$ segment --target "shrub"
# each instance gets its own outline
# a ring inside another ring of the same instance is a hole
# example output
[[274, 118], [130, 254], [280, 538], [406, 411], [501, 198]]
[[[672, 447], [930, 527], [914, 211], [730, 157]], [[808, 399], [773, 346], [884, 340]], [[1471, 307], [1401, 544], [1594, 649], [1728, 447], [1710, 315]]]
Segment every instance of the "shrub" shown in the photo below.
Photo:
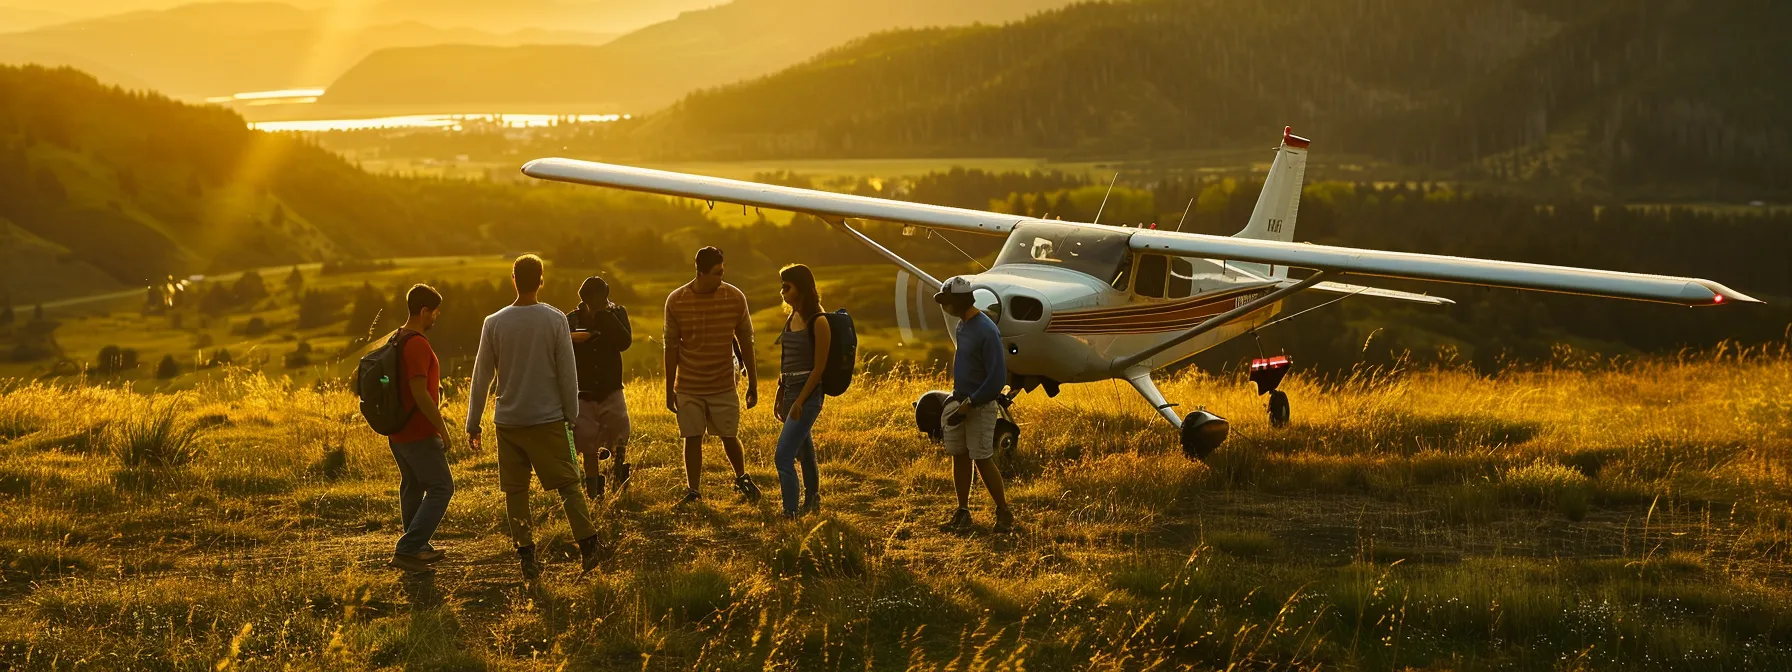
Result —
[[181, 370], [178, 363], [171, 354], [166, 356], [158, 363], [155, 374], [158, 379], [167, 380], [172, 379], [180, 375]]
[[147, 468], [160, 469], [185, 467], [197, 460], [204, 453], [199, 441], [199, 430], [191, 424], [182, 421], [175, 403], [169, 402], [140, 415], [123, 419], [114, 424], [115, 437], [114, 452], [122, 465], [128, 468]]

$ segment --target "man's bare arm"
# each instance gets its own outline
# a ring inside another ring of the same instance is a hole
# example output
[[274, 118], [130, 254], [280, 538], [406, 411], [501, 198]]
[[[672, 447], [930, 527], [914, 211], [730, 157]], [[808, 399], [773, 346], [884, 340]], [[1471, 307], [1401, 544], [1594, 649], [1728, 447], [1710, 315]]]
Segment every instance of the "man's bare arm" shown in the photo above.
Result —
[[437, 404], [432, 401], [428, 403], [420, 403], [433, 399], [429, 394], [427, 388], [427, 380], [423, 375], [410, 378], [409, 385], [412, 398], [420, 402], [416, 406], [416, 410], [426, 418], [441, 438], [445, 449], [452, 449], [452, 443], [443, 417]]

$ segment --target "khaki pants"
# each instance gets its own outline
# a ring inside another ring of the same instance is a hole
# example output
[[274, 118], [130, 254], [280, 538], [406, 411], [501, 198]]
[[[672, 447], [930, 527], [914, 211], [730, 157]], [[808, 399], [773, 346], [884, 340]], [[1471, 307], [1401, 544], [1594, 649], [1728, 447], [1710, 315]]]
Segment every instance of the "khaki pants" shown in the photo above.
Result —
[[733, 438], [737, 436], [741, 412], [741, 404], [736, 391], [731, 389], [725, 392], [707, 395], [697, 395], [677, 393], [676, 398], [678, 404], [677, 417], [682, 438], [702, 437], [706, 434], [722, 438]]
[[579, 488], [581, 473], [574, 457], [565, 422], [555, 422], [531, 427], [498, 426], [498, 461], [500, 486], [506, 497], [507, 525], [515, 547], [533, 546], [533, 520], [529, 500], [529, 483], [532, 470], [545, 490], [556, 491], [562, 496], [564, 510], [575, 539], [585, 539], [596, 535], [588, 507]]

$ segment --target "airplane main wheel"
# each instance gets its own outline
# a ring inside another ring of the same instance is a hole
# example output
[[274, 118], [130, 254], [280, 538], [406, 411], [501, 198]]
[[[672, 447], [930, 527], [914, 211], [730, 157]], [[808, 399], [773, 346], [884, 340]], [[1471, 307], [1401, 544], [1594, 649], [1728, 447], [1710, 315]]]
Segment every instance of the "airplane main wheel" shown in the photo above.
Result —
[[1186, 456], [1195, 460], [1204, 460], [1229, 437], [1229, 423], [1223, 418], [1204, 410], [1198, 410], [1187, 415], [1181, 430], [1181, 444]]
[[1016, 462], [1020, 437], [1020, 429], [1016, 424], [1003, 417], [997, 421], [995, 429], [994, 444], [995, 459], [1004, 479], [1013, 479], [1017, 473]]
[[1269, 399], [1269, 416], [1270, 424], [1274, 427], [1284, 427], [1291, 421], [1291, 406], [1287, 394], [1278, 390], [1270, 392]]

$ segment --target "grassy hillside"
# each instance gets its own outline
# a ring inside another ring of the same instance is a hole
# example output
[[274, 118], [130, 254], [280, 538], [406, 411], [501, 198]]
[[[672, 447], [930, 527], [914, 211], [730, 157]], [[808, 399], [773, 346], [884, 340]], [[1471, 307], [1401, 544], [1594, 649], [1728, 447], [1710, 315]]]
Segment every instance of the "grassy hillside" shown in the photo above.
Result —
[[577, 31], [552, 22], [545, 25], [557, 31], [482, 28], [442, 28], [415, 21], [425, 13], [408, 11], [414, 18], [389, 23], [365, 24], [363, 15], [327, 10], [310, 11], [274, 2], [189, 4], [171, 9], [101, 17], [0, 36], [0, 57], [9, 61], [103, 69], [129, 79], [109, 83], [147, 86], [167, 95], [193, 99], [244, 92], [325, 85], [368, 54], [382, 49], [441, 44], [504, 45], [543, 43], [599, 44], [614, 35]]
[[331, 84], [323, 104], [360, 105], [418, 104], [444, 106], [471, 105], [483, 110], [496, 106], [579, 103], [600, 104], [637, 114], [658, 108], [691, 91], [763, 75], [794, 64], [848, 40], [891, 28], [1014, 20], [1036, 11], [1066, 5], [1070, 0], [923, 0], [903, 2], [845, 2], [841, 0], [737, 0], [717, 7], [687, 12], [672, 20], [636, 31], [605, 45], [591, 48], [527, 47], [497, 49], [449, 46], [389, 50], [372, 55]]
[[1265, 145], [1284, 124], [1322, 141], [1325, 151], [1453, 170], [1458, 177], [1575, 180], [1583, 193], [1641, 195], [1700, 193], [1743, 199], [1785, 192], [1792, 138], [1783, 119], [1792, 105], [1782, 88], [1757, 84], [1787, 78], [1792, 55], [1772, 27], [1791, 17], [1788, 5], [1757, 0], [1543, 3], [1491, 0], [1457, 3], [1356, 0], [1270, 4], [1193, 0], [1141, 0], [1081, 5], [1007, 26], [887, 33], [856, 42], [770, 77], [691, 95], [638, 132], [639, 152], [667, 159], [1164, 154]]
[[[979, 531], [961, 538], [935, 531], [952, 506], [948, 463], [910, 429], [906, 400], [945, 381], [901, 376], [868, 380], [829, 405], [818, 427], [823, 514], [783, 523], [770, 501], [749, 506], [724, 490], [725, 466], [710, 460], [705, 505], [677, 510], [683, 467], [653, 379], [633, 383], [635, 484], [597, 509], [606, 560], [595, 575], [579, 581], [566, 528], [545, 494], [534, 498], [550, 568], [538, 585], [521, 581], [504, 535], [492, 454], [453, 451], [457, 493], [435, 544], [451, 554], [433, 579], [403, 580], [382, 567], [397, 527], [396, 472], [384, 443], [356, 422], [353, 399], [343, 391], [238, 375], [177, 396], [143, 396], [107, 388], [12, 386], [0, 402], [0, 662], [25, 669], [247, 667], [457, 669], [1171, 669], [1785, 669], [1792, 635], [1792, 427], [1782, 391], [1792, 380], [1792, 362], [1760, 353], [1639, 364], [1615, 370], [1560, 368], [1488, 378], [1443, 369], [1292, 382], [1296, 422], [1270, 429], [1242, 380], [1189, 377], [1170, 382], [1169, 396], [1232, 416], [1239, 433], [1205, 465], [1183, 459], [1166, 430], [1126, 389], [1076, 386], [1055, 401], [1028, 397], [1019, 408], [1027, 436], [1009, 468], [1020, 532], [994, 536], [985, 497], [974, 498]], [[769, 485], [773, 422], [764, 408], [749, 413], [743, 432], [754, 478]], [[450, 417], [464, 411], [464, 398], [451, 391]]]
[[[0, 217], [51, 246], [56, 258], [98, 269], [125, 286], [143, 286], [149, 279], [342, 258], [462, 254], [544, 248], [580, 228], [603, 222], [670, 231], [708, 223], [699, 209], [658, 199], [542, 185], [373, 176], [302, 140], [249, 131], [238, 116], [220, 109], [186, 106], [161, 97], [106, 88], [80, 72], [0, 67]], [[9, 265], [0, 274], [0, 291], [11, 291], [18, 302], [78, 294], [80, 286], [40, 294], [45, 279], [23, 277], [25, 269]], [[0, 254], [20, 255], [11, 244]]]

